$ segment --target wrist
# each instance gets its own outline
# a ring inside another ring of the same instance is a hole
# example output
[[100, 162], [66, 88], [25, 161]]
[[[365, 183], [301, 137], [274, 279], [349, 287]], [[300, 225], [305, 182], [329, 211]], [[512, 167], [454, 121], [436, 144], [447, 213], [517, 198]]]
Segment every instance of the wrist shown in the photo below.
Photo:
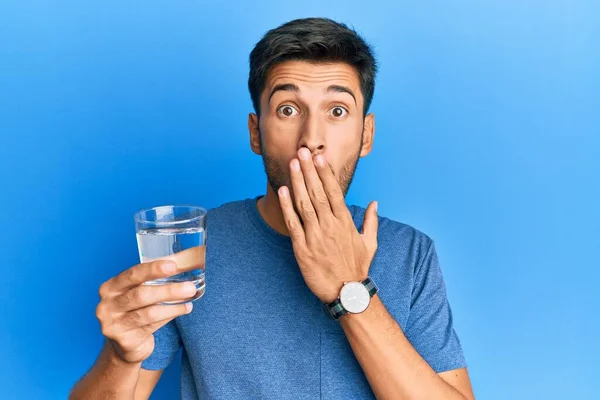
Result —
[[329, 304], [336, 300], [339, 296], [339, 292], [341, 288], [341, 286], [334, 292], [328, 292], [328, 294], [324, 295], [318, 296], [319, 300], [324, 304]]
[[359, 314], [364, 312], [368, 309], [371, 302], [371, 298], [379, 291], [372, 278], [369, 276], [361, 281], [353, 281], [345, 282], [339, 293], [339, 296], [330, 302], [324, 302], [323, 307], [325, 312], [331, 319], [338, 319], [346, 314]]
[[121, 370], [134, 371], [141, 369], [142, 361], [136, 362], [129, 362], [122, 359], [118, 353], [109, 339], [105, 340], [104, 358], [106, 363], [113, 367], [121, 369]]

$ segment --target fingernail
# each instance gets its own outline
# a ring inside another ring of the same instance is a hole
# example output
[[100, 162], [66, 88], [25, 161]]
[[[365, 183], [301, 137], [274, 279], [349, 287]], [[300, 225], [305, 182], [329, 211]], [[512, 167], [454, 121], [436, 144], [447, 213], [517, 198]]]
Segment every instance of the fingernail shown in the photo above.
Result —
[[168, 262], [170, 263], [163, 264], [162, 270], [166, 273], [171, 273], [175, 271], [176, 269], [176, 264], [172, 262]]
[[299, 161], [297, 159], [293, 159], [291, 163], [291, 165], [292, 169], [298, 171], [300, 168]]
[[375, 207], [374, 205], [375, 209], [376, 214], [378, 210], [378, 202], [375, 202]]
[[193, 308], [193, 303], [191, 302], [189, 302], [185, 304], [186, 309], [187, 313], [190, 313], [191, 312]]
[[184, 290], [186, 294], [193, 294], [195, 293], [197, 289], [195, 284], [191, 282], [187, 282], [186, 284], [185, 282]]
[[299, 154], [300, 158], [304, 160], [308, 160], [310, 157], [310, 151], [306, 148], [304, 147], [299, 150]]
[[316, 164], [321, 167], [325, 165], [325, 160], [323, 156], [321, 155], [317, 155], [315, 159]]

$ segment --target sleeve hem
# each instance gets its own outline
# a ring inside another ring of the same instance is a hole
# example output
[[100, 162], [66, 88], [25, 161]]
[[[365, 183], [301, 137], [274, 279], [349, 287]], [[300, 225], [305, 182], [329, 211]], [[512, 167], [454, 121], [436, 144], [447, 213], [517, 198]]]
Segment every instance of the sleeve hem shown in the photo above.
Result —
[[459, 355], [459, 356], [453, 359], [446, 360], [442, 360], [438, 362], [430, 363], [430, 365], [437, 374], [457, 369], [466, 368], [467, 364], [463, 356]]
[[147, 359], [143, 361], [141, 365], [142, 369], [151, 370], [162, 370], [166, 368], [171, 364], [177, 353], [176, 351], [175, 353], [160, 357], [152, 356], [152, 355]]

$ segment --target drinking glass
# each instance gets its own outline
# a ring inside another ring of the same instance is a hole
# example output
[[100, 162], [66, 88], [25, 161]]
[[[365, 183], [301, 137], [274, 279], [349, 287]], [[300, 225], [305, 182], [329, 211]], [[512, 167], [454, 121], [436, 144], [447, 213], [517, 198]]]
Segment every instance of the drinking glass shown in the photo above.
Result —
[[[141, 210], [135, 213], [134, 217], [140, 262], [143, 263], [170, 256], [194, 247], [206, 245], [206, 209], [201, 207], [188, 205], [170, 205]], [[192, 281], [196, 286], [197, 290], [195, 295], [190, 300], [197, 300], [205, 294], [205, 276], [203, 268], [199, 268], [167, 277], [144, 282], [148, 285], [162, 285], [175, 282]], [[204, 260], [198, 260], [197, 264], [204, 266]], [[205, 257], [206, 252], [201, 250], [202, 257]], [[165, 304], [176, 304], [182, 302], [169, 302]]]

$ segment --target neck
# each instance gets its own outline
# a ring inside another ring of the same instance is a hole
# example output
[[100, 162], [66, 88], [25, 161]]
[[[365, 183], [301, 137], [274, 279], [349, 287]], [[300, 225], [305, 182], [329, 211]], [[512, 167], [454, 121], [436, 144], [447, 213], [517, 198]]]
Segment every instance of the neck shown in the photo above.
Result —
[[284, 220], [279, 201], [278, 196], [273, 190], [271, 186], [267, 182], [267, 190], [265, 195], [258, 200], [257, 205], [258, 210], [261, 216], [270, 227], [279, 233], [284, 235], [289, 236], [288, 230]]

